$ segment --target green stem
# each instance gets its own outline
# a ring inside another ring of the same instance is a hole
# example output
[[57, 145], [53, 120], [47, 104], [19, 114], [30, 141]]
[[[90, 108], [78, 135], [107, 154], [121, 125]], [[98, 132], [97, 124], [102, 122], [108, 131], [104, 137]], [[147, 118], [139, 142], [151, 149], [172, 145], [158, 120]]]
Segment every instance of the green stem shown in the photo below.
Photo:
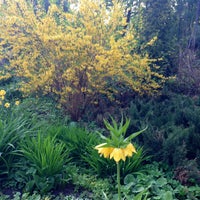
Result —
[[121, 191], [120, 178], [120, 166], [118, 161], [117, 164], [117, 177], [118, 191], [118, 200], [121, 200]]

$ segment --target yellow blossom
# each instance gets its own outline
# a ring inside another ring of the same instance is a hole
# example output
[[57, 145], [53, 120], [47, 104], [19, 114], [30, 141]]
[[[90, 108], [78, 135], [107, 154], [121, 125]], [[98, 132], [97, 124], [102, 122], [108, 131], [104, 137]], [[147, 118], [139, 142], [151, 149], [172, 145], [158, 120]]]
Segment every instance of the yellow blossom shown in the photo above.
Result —
[[0, 96], [5, 96], [6, 92], [5, 90], [0, 90]]
[[109, 158], [110, 154], [113, 152], [114, 148], [110, 147], [101, 147], [107, 143], [103, 143], [103, 144], [98, 145], [94, 148], [97, 149], [99, 154], [104, 156], [105, 158]]
[[132, 153], [136, 153], [136, 149], [135, 148], [132, 144], [133, 143], [129, 143], [126, 147], [126, 148], [123, 149], [123, 151], [126, 158], [126, 156], [130, 157], [134, 154]]
[[8, 102], [4, 104], [4, 107], [9, 108], [10, 106], [10, 102], [9, 104]]
[[108, 143], [103, 143], [101, 144], [96, 146], [95, 149], [97, 149], [99, 154], [105, 156], [103, 157], [108, 158], [112, 159], [112, 158], [117, 162], [119, 162], [121, 160], [125, 161], [126, 157], [130, 157], [134, 154], [132, 153], [136, 153], [136, 149], [135, 148], [132, 144], [133, 143], [129, 143], [126, 147], [127, 148], [117, 148], [104, 146]]
[[15, 105], [17, 105], [17, 107], [20, 103], [21, 102], [17, 100], [16, 102], [15, 100]]
[[2, 105], [2, 101], [0, 101], [0, 105]]
[[110, 155], [110, 159], [112, 159], [112, 158], [117, 162], [119, 162], [121, 160], [125, 161], [126, 158], [124, 152], [122, 148], [114, 148], [114, 149]]

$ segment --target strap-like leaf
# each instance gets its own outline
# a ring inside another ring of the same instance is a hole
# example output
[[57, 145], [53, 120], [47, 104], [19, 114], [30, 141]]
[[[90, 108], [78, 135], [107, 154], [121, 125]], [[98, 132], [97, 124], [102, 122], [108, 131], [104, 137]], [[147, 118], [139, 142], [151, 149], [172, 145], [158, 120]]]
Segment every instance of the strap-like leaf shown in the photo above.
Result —
[[137, 132], [133, 133], [128, 137], [123, 141], [130, 141], [139, 135], [147, 129], [148, 127], [145, 128]]

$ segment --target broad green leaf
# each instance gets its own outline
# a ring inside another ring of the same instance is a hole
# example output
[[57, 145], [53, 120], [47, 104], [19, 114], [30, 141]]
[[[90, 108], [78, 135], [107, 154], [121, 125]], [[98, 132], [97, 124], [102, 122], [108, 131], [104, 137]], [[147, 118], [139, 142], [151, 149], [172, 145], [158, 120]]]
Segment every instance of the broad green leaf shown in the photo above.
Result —
[[128, 174], [124, 179], [124, 184], [128, 184], [134, 182], [136, 182], [136, 178], [131, 174]]
[[173, 200], [173, 196], [171, 191], [168, 191], [164, 193], [162, 197], [162, 200]]

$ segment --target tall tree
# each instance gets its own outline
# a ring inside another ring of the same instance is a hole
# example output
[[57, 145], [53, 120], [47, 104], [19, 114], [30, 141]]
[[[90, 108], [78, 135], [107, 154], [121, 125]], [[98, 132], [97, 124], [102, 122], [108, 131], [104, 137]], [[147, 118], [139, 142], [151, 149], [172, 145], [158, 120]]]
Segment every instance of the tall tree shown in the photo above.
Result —
[[186, 93], [194, 94], [200, 92], [199, 88], [200, 82], [200, 70], [199, 66], [200, 58], [199, 54], [200, 50], [200, 0], [176, 0], [176, 14], [178, 23], [178, 27], [177, 31], [178, 35], [178, 45], [179, 49], [178, 58], [178, 80], [179, 84], [183, 87]]
[[151, 38], [157, 37], [155, 38], [157, 38], [153, 45], [147, 47], [147, 50], [152, 58], [160, 58], [158, 63], [161, 67], [161, 69], [166, 75], [170, 75], [174, 73], [175, 72], [174, 67], [175, 67], [173, 62], [175, 59], [175, 52], [177, 40], [176, 35], [176, 24], [174, 12], [174, 5], [172, 0], [161, 0], [157, 1], [153, 0], [143, 0], [143, 27], [141, 31], [141, 33], [145, 42], [145, 43], [151, 40]]

